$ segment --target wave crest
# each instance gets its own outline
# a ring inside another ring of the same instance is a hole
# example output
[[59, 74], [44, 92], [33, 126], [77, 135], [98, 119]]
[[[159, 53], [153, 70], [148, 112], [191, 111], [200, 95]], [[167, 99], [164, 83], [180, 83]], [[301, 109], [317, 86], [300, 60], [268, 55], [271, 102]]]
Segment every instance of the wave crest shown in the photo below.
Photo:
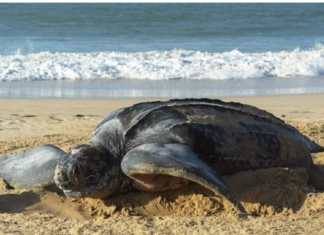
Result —
[[169, 51], [158, 51], [131, 53], [115, 52], [85, 53], [52, 53], [48, 52], [34, 53], [23, 55], [19, 54], [8, 56], [0, 56], [0, 81], [40, 80], [109, 79], [171, 80], [174, 79], [208, 79], [217, 80], [280, 77], [319, 76], [324, 75], [324, 48], [323, 44], [318, 43], [315, 47], [308, 50], [301, 50], [298, 48], [293, 51], [272, 52], [262, 53], [243, 53], [237, 50], [221, 53], [212, 53], [177, 49]]

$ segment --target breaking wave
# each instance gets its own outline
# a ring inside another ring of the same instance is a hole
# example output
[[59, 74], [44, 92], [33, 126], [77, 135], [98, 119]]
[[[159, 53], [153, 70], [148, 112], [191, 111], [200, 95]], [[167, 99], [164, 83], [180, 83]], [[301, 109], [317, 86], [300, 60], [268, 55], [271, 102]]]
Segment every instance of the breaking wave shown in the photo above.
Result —
[[132, 53], [114, 52], [86, 53], [52, 53], [48, 52], [32, 53], [25, 55], [18, 53], [8, 56], [0, 56], [0, 81], [45, 80], [70, 80], [113, 79], [165, 80], [180, 79], [208, 79], [215, 80], [281, 77], [318, 76], [324, 75], [324, 45], [318, 43], [315, 47], [308, 50], [302, 50], [298, 48], [292, 51], [271, 52], [263, 53], [243, 53], [236, 49], [228, 52], [218, 53], [214, 53], [176, 49], [169, 51], [157, 51]]

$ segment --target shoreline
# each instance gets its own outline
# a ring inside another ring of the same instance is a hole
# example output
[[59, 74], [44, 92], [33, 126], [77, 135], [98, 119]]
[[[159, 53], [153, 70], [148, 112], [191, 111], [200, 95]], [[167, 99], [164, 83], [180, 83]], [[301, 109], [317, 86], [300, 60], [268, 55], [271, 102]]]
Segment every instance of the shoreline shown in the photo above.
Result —
[[162, 80], [143, 80], [129, 79], [101, 80], [97, 79], [91, 80], [58, 80], [7, 82], [2, 82], [0, 89], [0, 98], [28, 98], [26, 99], [51, 98], [102, 99], [135, 99], [139, 98], [144, 99], [157, 99], [178, 98], [193, 97], [191, 98], [208, 97], [217, 97], [221, 98], [267, 96], [289, 95], [324, 94], [324, 80], [322, 76], [316, 76], [314, 77], [275, 78], [241, 79], [216, 80], [210, 79], [192, 80], [188, 79]]

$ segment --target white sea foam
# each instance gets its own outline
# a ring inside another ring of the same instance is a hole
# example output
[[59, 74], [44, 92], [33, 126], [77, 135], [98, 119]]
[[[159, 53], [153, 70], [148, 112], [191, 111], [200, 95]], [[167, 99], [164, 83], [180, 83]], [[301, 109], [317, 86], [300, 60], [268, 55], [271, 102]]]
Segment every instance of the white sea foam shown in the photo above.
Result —
[[40, 80], [85, 79], [143, 79], [159, 80], [182, 79], [212, 79], [217, 80], [277, 77], [319, 76], [324, 75], [324, 45], [318, 44], [314, 48], [307, 50], [301, 50], [261, 53], [243, 53], [237, 50], [221, 53], [213, 53], [194, 51], [179, 50], [142, 52], [134, 53], [110, 52], [92, 53], [55, 53], [45, 52], [23, 55], [18, 53], [10, 56], [0, 56], [0, 81]]

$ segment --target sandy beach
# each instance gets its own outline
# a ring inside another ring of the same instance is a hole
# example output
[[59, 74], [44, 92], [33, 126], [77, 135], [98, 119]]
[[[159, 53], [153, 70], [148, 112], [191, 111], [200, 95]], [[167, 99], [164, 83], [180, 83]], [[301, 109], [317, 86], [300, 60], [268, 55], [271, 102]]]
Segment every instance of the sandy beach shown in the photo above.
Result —
[[[103, 200], [87, 199], [69, 199], [53, 187], [41, 190], [24, 190], [12, 189], [0, 178], [0, 234], [142, 234], [272, 234], [324, 234], [324, 193], [316, 191], [308, 182], [308, 176], [305, 169], [274, 168], [240, 173], [223, 178], [240, 200], [249, 214], [247, 218], [239, 218], [229, 204], [203, 187], [193, 184], [173, 192], [161, 193], [131, 193]], [[91, 137], [93, 129], [109, 112], [146, 100], [132, 99], [0, 99], [0, 155], [25, 151], [44, 144], [54, 144], [66, 151], [77, 145], [87, 142]], [[311, 139], [324, 146], [324, 95], [241, 97], [227, 98], [222, 100], [250, 104], [266, 110], [295, 127]], [[324, 167], [324, 153], [313, 154], [314, 162]]]

